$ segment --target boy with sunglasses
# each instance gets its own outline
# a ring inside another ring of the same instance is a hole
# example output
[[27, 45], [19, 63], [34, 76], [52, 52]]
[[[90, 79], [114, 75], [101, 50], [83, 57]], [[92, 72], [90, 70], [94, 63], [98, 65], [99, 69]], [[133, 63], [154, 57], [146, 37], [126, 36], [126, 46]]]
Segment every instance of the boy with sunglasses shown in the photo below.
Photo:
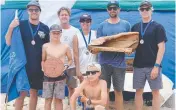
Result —
[[136, 89], [135, 102], [136, 110], [142, 110], [143, 108], [143, 97], [142, 99], [143, 90], [146, 80], [148, 80], [150, 87], [152, 90], [153, 99], [152, 102], [152, 109], [155, 110], [159, 110], [160, 108], [160, 98], [159, 89], [162, 89], [161, 67], [161, 63], [165, 50], [165, 43], [167, 40], [165, 31], [163, 26], [152, 19], [152, 13], [153, 9], [152, 4], [148, 1], [144, 1], [140, 4], [139, 8], [139, 12], [142, 18], [142, 21], [136, 24], [132, 27], [132, 31], [135, 32], [139, 32], [140, 34], [140, 41], [138, 46], [136, 50], [136, 54], [134, 60], [133, 66], [134, 66], [133, 86], [134, 89]]
[[99, 79], [99, 78], [101, 74], [101, 66], [99, 64], [95, 63], [92, 63], [87, 66], [86, 76], [83, 81], [80, 85], [81, 86], [77, 87], [74, 93], [71, 98], [70, 102], [71, 106], [71, 110], [76, 110], [76, 100], [80, 95], [81, 93], [81, 101], [84, 102], [85, 108], [85, 110], [104, 110], [107, 102], [107, 85], [106, 81]]
[[[125, 54], [126, 53], [114, 52], [100, 52], [98, 55], [98, 59], [100, 64], [101, 64], [102, 73], [100, 78], [106, 80], [107, 84], [108, 92], [108, 96], [109, 96], [110, 87], [111, 83], [111, 79], [112, 79], [114, 88], [115, 96], [115, 103], [116, 109], [121, 110], [123, 110], [123, 97], [122, 93], [124, 86], [125, 75], [126, 71]], [[124, 20], [120, 19], [120, 17], [118, 16], [120, 12], [120, 7], [118, 2], [116, 1], [110, 1], [107, 6], [107, 10], [109, 14], [110, 18], [101, 23], [97, 31], [97, 36], [99, 41], [102, 43], [104, 42], [103, 38], [105, 38], [102, 36], [109, 36], [117, 34], [124, 32], [129, 32], [131, 27], [130, 26], [129, 22], [128, 22]], [[109, 110], [108, 106], [109, 102], [109, 98], [108, 97], [107, 104], [106, 109]], [[94, 52], [92, 53], [97, 53], [95, 52]]]
[[[32, 1], [27, 4], [27, 10], [29, 17], [29, 19], [20, 21], [18, 19], [14, 19], [11, 23], [9, 27], [8, 31], [6, 35], [6, 41], [7, 45], [11, 45], [11, 41], [12, 33], [15, 27], [19, 26], [21, 34], [24, 47], [26, 55], [27, 63], [25, 66], [26, 66], [26, 70], [30, 85], [30, 96], [29, 109], [31, 110], [35, 110], [37, 105], [38, 94], [38, 90], [42, 89], [43, 77], [43, 73], [41, 69], [42, 51], [42, 45], [45, 43], [49, 42], [49, 30], [48, 26], [39, 21], [40, 14], [41, 12], [41, 8], [39, 3], [35, 1]], [[16, 98], [15, 106], [15, 110], [22, 110], [23, 106], [24, 99], [27, 94], [24, 91], [20, 93], [20, 96], [17, 100]]]

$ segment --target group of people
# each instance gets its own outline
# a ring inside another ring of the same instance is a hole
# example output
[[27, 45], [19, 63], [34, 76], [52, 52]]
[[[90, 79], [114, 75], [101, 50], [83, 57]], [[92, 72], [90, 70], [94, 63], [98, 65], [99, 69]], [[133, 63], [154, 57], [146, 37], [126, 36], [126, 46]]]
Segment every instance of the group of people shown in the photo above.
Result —
[[[100, 110], [109, 110], [109, 93], [112, 79], [115, 95], [115, 104], [116, 110], [123, 110], [123, 97], [122, 93], [124, 86], [126, 68], [125, 57], [125, 53], [119, 52], [100, 52], [94, 51], [90, 52], [87, 47], [89, 43], [95, 39], [102, 43], [105, 41], [103, 36], [109, 36], [123, 32], [139, 32], [140, 40], [136, 52], [133, 65], [134, 65], [134, 69], [133, 86], [136, 90], [135, 103], [136, 110], [142, 110], [143, 102], [142, 93], [143, 95], [143, 90], [146, 80], [148, 80], [153, 95], [152, 106], [153, 110], [159, 110], [160, 106], [160, 98], [159, 91], [162, 87], [161, 64], [165, 49], [165, 43], [167, 40], [165, 31], [162, 25], [153, 20], [152, 19], [153, 5], [148, 1], [143, 1], [140, 5], [138, 9], [142, 19], [140, 22], [131, 27], [129, 22], [119, 18], [120, 9], [119, 2], [113, 1], [108, 2], [107, 7], [107, 11], [110, 17], [99, 25], [98, 31], [91, 30], [92, 19], [90, 14], [82, 14], [79, 20], [81, 28], [80, 30], [71, 25], [69, 21], [71, 14], [71, 10], [66, 7], [62, 7], [57, 11], [58, 19], [61, 25], [55, 24], [50, 27], [39, 21], [40, 14], [42, 10], [39, 3], [35, 1], [32, 1], [27, 4], [27, 11], [29, 16], [28, 20], [19, 21], [17, 18], [13, 20], [10, 25], [6, 35], [6, 41], [7, 45], [11, 45], [11, 38], [13, 30], [15, 27], [19, 26], [23, 42], [27, 60], [26, 69], [30, 86], [30, 93], [29, 110], [35, 110], [37, 103], [37, 94], [38, 90], [42, 89], [43, 93], [42, 95], [45, 100], [45, 110], [51, 110], [51, 103], [54, 102], [54, 110], [63, 110], [63, 105], [62, 101], [65, 97], [65, 85], [67, 84], [69, 92], [70, 106], [72, 110], [76, 110], [76, 101], [78, 97], [83, 103], [84, 109], [91, 110], [95, 109]], [[49, 77], [43, 72], [44, 62], [53, 57], [61, 62], [63, 62], [64, 68], [68, 76], [66, 78], [62, 75], [55, 77], [56, 78]], [[19, 98], [15, 101], [15, 110], [22, 110], [24, 99], [27, 94], [25, 91], [22, 91]], [[77, 86], [77, 78], [79, 79], [81, 85]], [[98, 63], [94, 63], [98, 60]]]

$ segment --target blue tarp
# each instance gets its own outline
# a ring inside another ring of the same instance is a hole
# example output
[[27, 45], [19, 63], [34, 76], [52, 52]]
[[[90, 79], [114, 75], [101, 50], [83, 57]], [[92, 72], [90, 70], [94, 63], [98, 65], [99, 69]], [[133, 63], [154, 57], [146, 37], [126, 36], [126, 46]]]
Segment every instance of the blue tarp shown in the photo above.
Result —
[[[162, 63], [163, 67], [162, 72], [173, 81], [174, 85], [175, 83], [175, 12], [173, 11], [158, 11], [153, 13], [153, 20], [155, 20], [163, 25], [166, 31], [166, 36], [167, 34], [168, 41], [166, 44], [166, 49], [164, 57]], [[8, 27], [14, 16], [15, 9], [5, 9], [0, 12], [2, 13], [1, 20], [1, 62], [1, 70], [2, 68], [1, 76], [5, 74], [7, 74], [8, 70], [9, 54], [9, 48], [5, 43], [5, 35], [7, 31]], [[92, 29], [96, 30], [101, 22], [108, 18], [109, 16], [106, 10], [88, 10], [72, 9], [72, 13], [70, 22], [71, 22], [72, 25], [78, 28], [80, 28], [79, 21], [80, 14], [87, 13], [91, 14], [92, 18]], [[131, 25], [133, 25], [141, 20], [140, 16], [138, 11], [121, 11], [120, 14], [120, 18], [129, 21]], [[20, 10], [19, 18], [22, 19], [28, 19], [28, 16], [26, 10]], [[2, 77], [1, 82], [2, 88], [1, 86], [2, 91], [4, 91], [7, 83], [6, 81], [7, 81], [5, 77]], [[134, 57], [134, 54], [130, 56], [125, 56], [128, 58]]]

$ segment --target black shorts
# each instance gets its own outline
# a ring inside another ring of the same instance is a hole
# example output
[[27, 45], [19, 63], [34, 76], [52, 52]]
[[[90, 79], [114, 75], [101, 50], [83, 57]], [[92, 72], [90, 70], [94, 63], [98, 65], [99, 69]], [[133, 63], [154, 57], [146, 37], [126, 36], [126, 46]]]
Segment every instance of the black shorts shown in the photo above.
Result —
[[53, 77], [49, 77], [44, 75], [44, 82], [51, 82], [60, 81], [66, 79], [66, 76], [64, 75], [52, 78]]
[[43, 72], [33, 73], [31, 73], [27, 72], [29, 82], [31, 90], [32, 89], [41, 90], [43, 87], [43, 75], [44, 77]]

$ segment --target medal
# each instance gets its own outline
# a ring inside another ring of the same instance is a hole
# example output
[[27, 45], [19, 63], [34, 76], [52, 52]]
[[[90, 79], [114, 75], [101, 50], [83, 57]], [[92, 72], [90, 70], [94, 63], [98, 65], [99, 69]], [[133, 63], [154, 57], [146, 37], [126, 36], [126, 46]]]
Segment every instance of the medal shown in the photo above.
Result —
[[31, 34], [33, 40], [31, 42], [32, 45], [35, 45], [36, 43], [34, 39], [34, 38], [36, 35], [39, 29], [40, 25], [40, 22], [37, 26], [37, 28], [35, 32], [33, 30], [29, 21], [28, 22], [28, 23]]
[[140, 25], [141, 29], [141, 31], [140, 29], [141, 33], [141, 37], [140, 44], [144, 44], [144, 36], [146, 31], [149, 26], [153, 21], [154, 20], [150, 20], [150, 21], [146, 26], [144, 30], [143, 29], [143, 22], [141, 22], [141, 27]]
[[[89, 35], [88, 42], [87, 42], [82, 30], [80, 30], [83, 38], [84, 40], [84, 42], [87, 49], [89, 42], [90, 44], [91, 36], [91, 31], [90, 29]], [[86, 48], [85, 53], [87, 55], [89, 55], [89, 52]]]
[[32, 45], [35, 45], [35, 41], [33, 39], [31, 42]]
[[144, 40], [142, 38], [140, 41], [140, 44], [144, 44]]
[[88, 50], [84, 53], [87, 55], [89, 55], [89, 51]]

